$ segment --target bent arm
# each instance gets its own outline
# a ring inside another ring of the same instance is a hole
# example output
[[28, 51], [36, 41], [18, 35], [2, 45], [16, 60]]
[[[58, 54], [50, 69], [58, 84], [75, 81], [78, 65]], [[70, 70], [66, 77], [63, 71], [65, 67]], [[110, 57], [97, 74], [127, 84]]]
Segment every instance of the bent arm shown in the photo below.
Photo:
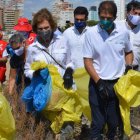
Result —
[[97, 82], [100, 78], [95, 70], [95, 69], [93, 65], [93, 59], [89, 58], [84, 58], [84, 62], [85, 68], [90, 76], [95, 82], [96, 84]]
[[30, 49], [28, 48], [27, 47], [27, 52], [25, 60], [27, 61], [25, 61], [24, 72], [25, 76], [31, 79], [32, 79], [34, 71], [34, 70], [31, 69], [31, 65], [33, 61], [32, 58], [32, 54]]
[[62, 36], [62, 41], [63, 43], [66, 48], [66, 68], [70, 68], [69, 67], [74, 70], [75, 68], [74, 64], [71, 58], [71, 49], [69, 43], [68, 36], [67, 35], [67, 31], [65, 31]]
[[134, 55], [133, 57], [133, 53], [132, 49], [133, 51], [132, 47], [132, 43], [130, 41], [130, 35], [131, 34], [127, 33], [125, 45], [125, 51], [124, 49], [125, 53], [125, 59], [126, 65], [131, 65], [133, 63]]
[[125, 52], [125, 57], [126, 65], [131, 65], [133, 62], [133, 57], [134, 59], [133, 52], [131, 51], [129, 52]]

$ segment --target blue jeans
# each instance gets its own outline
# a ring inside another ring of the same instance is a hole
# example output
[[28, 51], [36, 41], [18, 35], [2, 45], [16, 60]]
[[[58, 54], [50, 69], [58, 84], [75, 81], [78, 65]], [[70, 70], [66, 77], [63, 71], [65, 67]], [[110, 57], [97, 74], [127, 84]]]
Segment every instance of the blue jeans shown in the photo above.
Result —
[[105, 100], [100, 97], [97, 89], [96, 84], [92, 79], [90, 79], [89, 86], [89, 102], [91, 109], [92, 118], [91, 129], [91, 134], [90, 132], [91, 140], [92, 140], [95, 138], [98, 140], [102, 140], [102, 138], [101, 136], [103, 133], [104, 128], [107, 123], [108, 130], [107, 135], [107, 136], [109, 140], [114, 140], [115, 134], [119, 132], [120, 133], [122, 134], [123, 132], [123, 125], [120, 113], [119, 106], [119, 102], [117, 97], [113, 89], [114, 85], [117, 81], [112, 81], [106, 80], [107, 85], [109, 90], [108, 91], [109, 96], [108, 99]]

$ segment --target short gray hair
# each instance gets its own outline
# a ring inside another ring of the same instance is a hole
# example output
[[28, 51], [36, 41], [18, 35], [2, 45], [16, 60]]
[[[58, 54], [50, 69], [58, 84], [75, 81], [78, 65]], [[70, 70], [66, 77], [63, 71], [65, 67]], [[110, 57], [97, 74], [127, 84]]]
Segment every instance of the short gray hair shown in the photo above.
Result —
[[9, 44], [12, 45], [14, 43], [22, 43], [25, 39], [23, 35], [19, 33], [15, 33], [17, 34], [12, 35], [9, 40]]

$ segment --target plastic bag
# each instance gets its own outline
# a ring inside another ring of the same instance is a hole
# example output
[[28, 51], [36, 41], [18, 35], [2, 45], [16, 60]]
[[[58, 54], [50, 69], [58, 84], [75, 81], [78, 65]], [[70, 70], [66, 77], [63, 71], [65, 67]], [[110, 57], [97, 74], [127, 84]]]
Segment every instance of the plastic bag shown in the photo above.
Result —
[[0, 89], [0, 140], [12, 140], [14, 139], [15, 129], [15, 123], [14, 119], [12, 115], [10, 106], [6, 99], [2, 94], [2, 92]]
[[132, 70], [129, 70], [127, 74], [121, 77], [115, 85], [115, 87], [114, 85], [115, 91], [119, 99], [121, 115], [122, 115], [122, 119], [124, 124], [124, 130], [126, 134], [130, 136], [132, 133], [130, 122], [130, 107], [136, 107], [140, 105], [140, 72]]
[[[34, 70], [42, 69], [44, 68], [48, 68], [51, 78], [52, 88], [52, 92], [51, 97], [47, 105], [43, 111], [44, 116], [52, 122], [51, 127], [54, 133], [59, 133], [62, 127], [64, 122], [71, 121], [78, 123], [81, 121], [81, 115], [83, 114], [88, 117], [89, 121], [91, 117], [90, 113], [90, 109], [88, 101], [88, 83], [89, 77], [84, 68], [78, 69], [75, 72], [74, 76], [74, 80], [77, 85], [77, 89], [75, 91], [74, 89], [66, 90], [63, 85], [63, 80], [58, 71], [56, 67], [52, 65], [48, 65], [44, 62], [35, 62], [31, 64], [31, 68]], [[80, 84], [77, 83], [81, 82], [80, 83]]]
[[71, 121], [78, 123], [81, 121], [81, 115], [83, 114], [88, 117], [89, 120], [90, 118], [90, 109], [88, 101], [88, 83], [89, 77], [84, 68], [78, 69], [75, 72], [74, 76], [74, 80], [77, 86], [77, 88], [76, 90], [70, 89], [71, 90], [66, 90], [63, 85], [63, 80], [58, 71], [56, 67], [52, 65], [48, 65], [43, 62], [34, 62], [31, 66], [32, 69], [35, 70], [47, 67], [51, 76], [52, 82], [52, 94], [49, 102], [46, 107], [43, 111], [43, 113], [46, 117], [48, 119], [52, 122], [51, 127], [54, 133], [59, 133], [64, 122]]
[[[50, 97], [52, 92], [51, 79], [48, 69], [47, 68], [40, 71], [40, 75], [35, 77], [31, 80], [31, 84], [29, 86], [24, 89], [22, 97], [22, 101], [24, 101], [26, 103], [28, 112], [33, 111], [35, 109], [37, 111], [42, 111], [45, 107], [50, 99]], [[29, 108], [28, 106], [29, 104]]]

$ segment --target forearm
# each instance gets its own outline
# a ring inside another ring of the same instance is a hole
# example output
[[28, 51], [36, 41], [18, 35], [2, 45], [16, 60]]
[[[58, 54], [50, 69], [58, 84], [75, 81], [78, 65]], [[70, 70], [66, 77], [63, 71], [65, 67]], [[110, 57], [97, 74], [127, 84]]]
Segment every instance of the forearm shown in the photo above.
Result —
[[32, 58], [33, 58], [32, 55], [32, 51], [30, 50], [27, 50], [30, 48], [29, 46], [28, 49], [26, 50], [26, 54], [24, 55], [26, 55], [24, 69], [24, 75], [29, 78], [32, 79], [33, 77], [34, 70], [31, 69], [31, 64], [34, 62]]
[[10, 69], [10, 74], [9, 79], [8, 90], [10, 95], [12, 95], [14, 88], [16, 80], [16, 70], [14, 69]]
[[9, 84], [8, 91], [11, 96], [12, 94], [14, 89], [15, 83], [15, 79], [10, 78], [9, 80]]
[[84, 58], [84, 62], [85, 68], [90, 76], [95, 82], [96, 84], [97, 82], [100, 78], [97, 73], [93, 65], [93, 60], [89, 58]]
[[130, 53], [125, 53], [125, 57], [126, 65], [131, 65], [133, 62], [133, 57], [134, 59], [133, 52], [128, 52]]

